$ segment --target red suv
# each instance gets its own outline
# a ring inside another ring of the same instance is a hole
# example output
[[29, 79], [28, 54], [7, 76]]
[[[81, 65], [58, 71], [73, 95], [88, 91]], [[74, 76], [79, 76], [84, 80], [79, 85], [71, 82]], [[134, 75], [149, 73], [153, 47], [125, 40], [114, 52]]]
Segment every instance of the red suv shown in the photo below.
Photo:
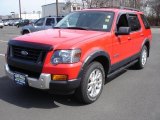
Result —
[[16, 84], [25, 85], [36, 88], [51, 91], [56, 94], [67, 94], [74, 93], [78, 99], [85, 103], [92, 103], [98, 99], [102, 91], [104, 83], [108, 76], [118, 73], [119, 71], [132, 65], [140, 69], [144, 68], [145, 65], [149, 56], [150, 46], [152, 37], [150, 27], [143, 13], [137, 10], [122, 8], [106, 8], [102, 9], [90, 9], [73, 12], [64, 17], [55, 27], [54, 29], [45, 30], [17, 37], [9, 41], [8, 46], [8, 50], [6, 57], [7, 64], [5, 66], [6, 73]]

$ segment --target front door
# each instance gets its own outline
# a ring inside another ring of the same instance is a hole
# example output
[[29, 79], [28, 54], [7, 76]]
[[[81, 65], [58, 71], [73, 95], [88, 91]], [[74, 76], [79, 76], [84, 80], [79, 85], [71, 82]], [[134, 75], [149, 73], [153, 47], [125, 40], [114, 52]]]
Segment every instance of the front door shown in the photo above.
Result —
[[[112, 58], [113, 62], [112, 64], [118, 63], [130, 57], [132, 54], [131, 52], [133, 47], [132, 42], [132, 38], [131, 40], [130, 35], [114, 35], [113, 38], [113, 54]], [[119, 15], [116, 26], [116, 30], [117, 30], [121, 27], [129, 27], [128, 16], [125, 12], [124, 14]]]
[[44, 26], [45, 18], [42, 18], [38, 20], [34, 23], [34, 31], [37, 31], [45, 29], [44, 28]]
[[45, 25], [45, 29], [47, 29], [51, 28], [55, 26], [55, 18], [47, 18], [46, 21]]

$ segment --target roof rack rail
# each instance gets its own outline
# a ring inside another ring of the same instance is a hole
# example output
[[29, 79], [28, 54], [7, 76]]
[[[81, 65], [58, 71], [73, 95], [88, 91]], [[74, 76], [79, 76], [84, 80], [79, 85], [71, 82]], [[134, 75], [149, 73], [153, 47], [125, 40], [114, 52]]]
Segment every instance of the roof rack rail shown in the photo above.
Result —
[[128, 7], [120, 6], [120, 9], [124, 9], [129, 10], [141, 12], [139, 11], [141, 10], [137, 9]]
[[[118, 9], [122, 9], [135, 11], [142, 12], [138, 9], [133, 8], [129, 7], [119, 6], [115, 6], [111, 7], [99, 7], [102, 8], [111, 8], [115, 9], [113, 8]], [[92, 8], [88, 8], [91, 9], [95, 9], [97, 7], [90, 7]]]

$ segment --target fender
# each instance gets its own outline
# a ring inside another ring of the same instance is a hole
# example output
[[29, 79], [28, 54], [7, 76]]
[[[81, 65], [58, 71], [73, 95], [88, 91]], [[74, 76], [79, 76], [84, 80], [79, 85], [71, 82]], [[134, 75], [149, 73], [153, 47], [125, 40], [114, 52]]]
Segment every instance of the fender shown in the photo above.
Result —
[[79, 73], [78, 78], [82, 78], [81, 77], [83, 73], [84, 68], [90, 64], [88, 63], [90, 63], [96, 58], [101, 56], [105, 57], [108, 61], [107, 61], [109, 65], [107, 66], [109, 67], [108, 70], [109, 71], [111, 64], [111, 63], [110, 59], [109, 54], [104, 51], [96, 51], [94, 52], [87, 57], [83, 63], [81, 69]]
[[149, 50], [150, 48], [150, 40], [147, 38], [145, 38], [141, 46], [142, 48], [148, 41], [149, 43]]
[[148, 48], [148, 58], [149, 56], [150, 46], [150, 40], [147, 38], [145, 38], [141, 46], [141, 50], [142, 49], [144, 45], [148, 42], [149, 44], [149, 46], [147, 46]]
[[30, 29], [26, 28], [24, 29], [22, 30], [24, 31], [26, 30], [29, 31], [29, 33], [31, 33]]

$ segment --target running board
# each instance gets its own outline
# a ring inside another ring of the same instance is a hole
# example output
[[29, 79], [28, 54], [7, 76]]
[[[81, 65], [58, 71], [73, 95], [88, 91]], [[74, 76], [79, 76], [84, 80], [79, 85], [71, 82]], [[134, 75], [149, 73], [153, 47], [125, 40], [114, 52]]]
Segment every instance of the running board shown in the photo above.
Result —
[[109, 76], [107, 76], [108, 78], [115, 75], [119, 73], [123, 70], [131, 66], [137, 62], [139, 61], [137, 60], [135, 60], [126, 65], [120, 68], [113, 72], [107, 75]]

